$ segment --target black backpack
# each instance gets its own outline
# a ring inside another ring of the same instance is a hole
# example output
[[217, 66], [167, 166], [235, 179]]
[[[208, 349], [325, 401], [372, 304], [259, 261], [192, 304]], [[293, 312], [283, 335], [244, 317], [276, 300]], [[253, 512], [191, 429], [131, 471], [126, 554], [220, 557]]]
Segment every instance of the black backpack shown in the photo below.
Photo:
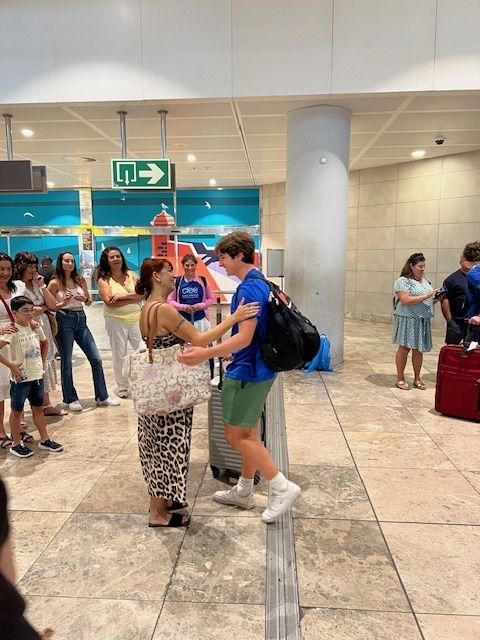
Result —
[[262, 276], [252, 276], [251, 279], [261, 279], [265, 281], [270, 290], [268, 301], [268, 310], [265, 337], [260, 339], [263, 359], [269, 367], [275, 371], [287, 371], [297, 369], [301, 369], [315, 357], [320, 345], [320, 337], [316, 328], [298, 309], [283, 291], [276, 285]]

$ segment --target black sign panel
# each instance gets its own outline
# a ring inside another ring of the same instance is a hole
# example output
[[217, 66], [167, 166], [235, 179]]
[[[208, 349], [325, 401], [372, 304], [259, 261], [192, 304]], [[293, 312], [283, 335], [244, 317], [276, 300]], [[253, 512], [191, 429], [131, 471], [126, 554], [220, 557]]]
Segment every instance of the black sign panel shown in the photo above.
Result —
[[0, 161], [0, 191], [31, 191], [33, 187], [32, 168], [31, 161], [19, 160], [12, 161], [8, 160], [6, 161]]

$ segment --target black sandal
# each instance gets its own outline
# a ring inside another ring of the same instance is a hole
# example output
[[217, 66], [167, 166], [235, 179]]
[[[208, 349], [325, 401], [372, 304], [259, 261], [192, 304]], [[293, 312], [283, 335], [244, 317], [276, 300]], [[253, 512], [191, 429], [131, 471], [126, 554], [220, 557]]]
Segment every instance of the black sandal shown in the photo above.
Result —
[[32, 435], [25, 431], [21, 431], [20, 434], [21, 440], [26, 443], [33, 442], [34, 438]]
[[179, 501], [173, 500], [171, 505], [166, 507], [168, 511], [175, 511], [185, 509], [188, 507], [188, 503]]
[[187, 527], [190, 523], [190, 519], [188, 516], [185, 522], [184, 519], [187, 516], [177, 513], [173, 513], [168, 523], [166, 524], [162, 524], [152, 523], [148, 522], [148, 526], [152, 528], [157, 528], [182, 527]]
[[11, 447], [13, 443], [13, 440], [7, 435], [0, 437], [0, 448], [5, 450]]

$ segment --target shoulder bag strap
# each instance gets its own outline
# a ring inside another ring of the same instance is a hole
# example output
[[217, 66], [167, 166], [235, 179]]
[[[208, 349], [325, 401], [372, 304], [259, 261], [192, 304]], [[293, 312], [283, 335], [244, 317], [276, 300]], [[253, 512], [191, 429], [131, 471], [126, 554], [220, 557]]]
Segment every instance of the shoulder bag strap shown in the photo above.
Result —
[[0, 295], [0, 299], [3, 303], [4, 305], [10, 320], [12, 324], [15, 324], [15, 318], [10, 308], [5, 300], [1, 294]]
[[152, 320], [153, 316], [156, 319], [158, 309], [163, 303], [153, 303], [150, 307], [147, 313], [146, 323], [147, 329], [146, 343], [149, 356], [149, 360], [150, 364], [153, 364], [153, 356], [152, 351], [156, 325]]

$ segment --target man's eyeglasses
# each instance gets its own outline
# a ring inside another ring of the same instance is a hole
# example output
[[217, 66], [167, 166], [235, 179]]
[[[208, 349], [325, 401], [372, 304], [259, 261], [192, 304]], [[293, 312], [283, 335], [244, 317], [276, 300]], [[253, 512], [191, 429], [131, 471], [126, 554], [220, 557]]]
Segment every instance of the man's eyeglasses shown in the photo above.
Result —
[[20, 313], [24, 315], [33, 315], [34, 313], [34, 309], [26, 308], [21, 308], [17, 310], [17, 313]]

